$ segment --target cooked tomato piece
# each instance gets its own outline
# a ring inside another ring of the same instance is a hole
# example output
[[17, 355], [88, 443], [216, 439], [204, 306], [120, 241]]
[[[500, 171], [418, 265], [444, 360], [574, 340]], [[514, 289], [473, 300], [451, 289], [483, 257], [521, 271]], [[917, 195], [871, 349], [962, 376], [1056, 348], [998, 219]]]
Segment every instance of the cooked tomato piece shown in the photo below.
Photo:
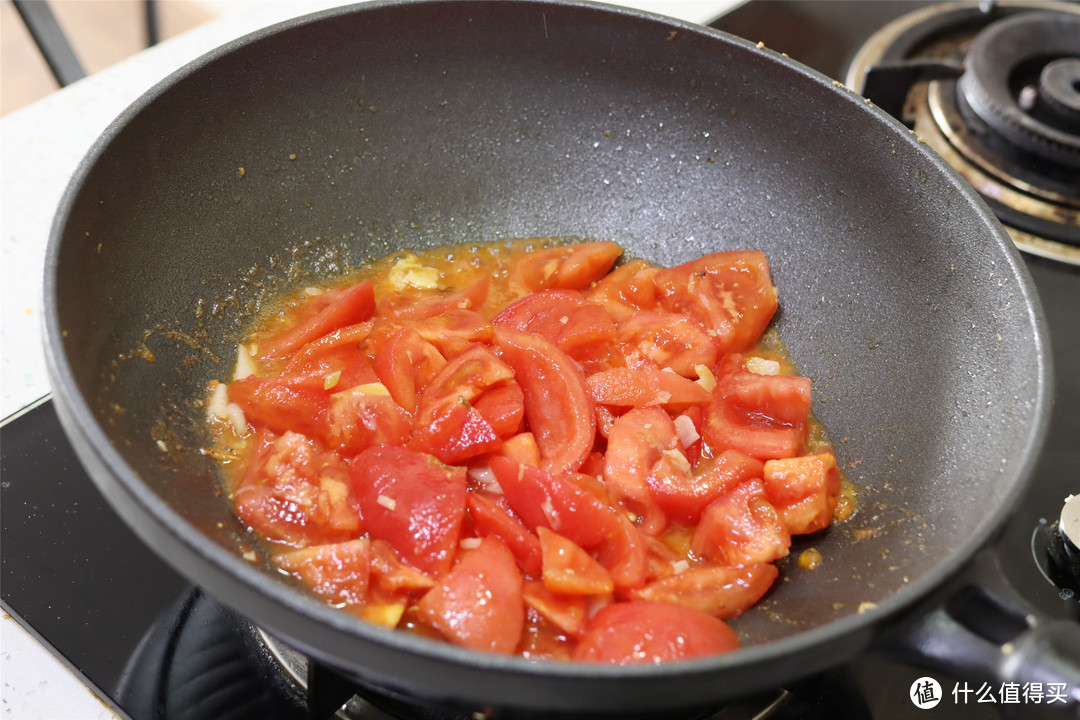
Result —
[[724, 565], [747, 565], [772, 562], [787, 555], [791, 542], [790, 535], [782, 523], [776, 510], [768, 500], [761, 480], [754, 479], [743, 483], [710, 504], [704, 512], [691, 540], [691, 548], [696, 556], [712, 560]]
[[596, 558], [601, 565], [606, 568], [614, 584], [615, 589], [619, 591], [641, 587], [645, 584], [649, 568], [648, 549], [642, 534], [624, 515], [619, 515], [619, 528], [604, 538], [596, 549]]
[[511, 508], [533, 530], [543, 527], [553, 530], [583, 547], [590, 549], [619, 527], [617, 514], [607, 504], [563, 475], [554, 475], [539, 468], [523, 465], [503, 456], [493, 456], [489, 462]]
[[762, 462], [736, 450], [726, 450], [716, 457], [703, 461], [691, 471], [678, 464], [670, 464], [651, 474], [648, 479], [649, 488], [655, 501], [671, 519], [692, 526], [698, 522], [702, 513], [709, 504], [744, 481], [762, 476], [764, 466]]
[[597, 404], [618, 407], [641, 407], [656, 405], [680, 409], [691, 405], [708, 403], [710, 399], [709, 393], [699, 384], [673, 372], [664, 371], [652, 366], [617, 367], [596, 372], [587, 377], [586, 386], [590, 398]]
[[521, 637], [524, 624], [524, 611], [522, 591], [523, 582], [512, 554], [496, 536], [487, 536], [477, 548], [464, 552], [458, 563], [419, 602], [419, 613], [426, 623], [440, 631], [450, 642], [472, 649], [506, 654], [514, 652]]
[[280, 569], [297, 577], [311, 590], [333, 604], [358, 606], [365, 603], [370, 576], [371, 564], [370, 542], [366, 537], [339, 543], [319, 545], [289, 551], [276, 556], [273, 561]]
[[258, 342], [259, 354], [264, 357], [281, 357], [330, 332], [346, 326], [367, 321], [375, 311], [374, 286], [370, 280], [365, 280], [351, 287], [327, 292], [315, 299], [314, 306], [323, 306], [319, 311], [302, 322], [276, 337]]
[[445, 358], [451, 359], [477, 344], [490, 342], [492, 335], [492, 327], [488, 320], [475, 311], [464, 309], [450, 309], [441, 314], [413, 323], [412, 327], [426, 340], [433, 344]]
[[447, 464], [459, 464], [469, 459], [491, 452], [499, 447], [501, 440], [487, 419], [463, 397], [444, 397], [437, 405], [426, 405], [418, 415], [407, 447], [432, 455]]
[[411, 419], [403, 408], [394, 402], [387, 389], [380, 383], [376, 382], [368, 385], [359, 385], [331, 395], [327, 417], [325, 439], [328, 444], [338, 449], [347, 456], [354, 455], [373, 445], [383, 443], [402, 445], [409, 439], [412, 425]]
[[711, 369], [715, 367], [720, 353], [719, 344], [700, 322], [690, 316], [672, 313], [642, 311], [633, 314], [619, 322], [616, 338], [622, 347], [628, 365], [633, 366], [644, 364], [661, 368], [669, 368], [685, 378], [698, 378], [697, 366], [703, 365]]
[[357, 342], [326, 349], [316, 354], [297, 357], [299, 353], [290, 358], [279, 378], [288, 378], [291, 384], [335, 392], [341, 391], [359, 385], [380, 382], [371, 361], [361, 350]]
[[511, 368], [523, 392], [525, 418], [540, 450], [542, 466], [553, 474], [577, 470], [591, 450], [596, 433], [593, 404], [587, 393], [584, 378], [572, 359], [553, 345], [540, 337], [509, 328], [497, 327], [495, 331], [495, 343], [502, 354], [502, 358]]
[[401, 561], [391, 545], [386, 540], [376, 539], [370, 542], [371, 566], [371, 576], [374, 585], [386, 593], [393, 594], [408, 593], [427, 590], [435, 585], [434, 579]]
[[681, 450], [673, 421], [661, 408], [652, 407], [633, 409], [615, 420], [610, 432], [605, 457], [604, 477], [611, 500], [633, 514], [641, 531], [651, 535], [659, 534], [667, 525], [667, 518], [663, 510], [656, 502], [650, 490], [650, 476], [672, 472], [688, 472], [690, 468]]
[[614, 584], [610, 575], [606, 569], [577, 544], [565, 537], [543, 526], [538, 526], [537, 531], [542, 551], [542, 581], [549, 590], [556, 593], [572, 595], [603, 595], [614, 591]]
[[831, 452], [813, 455], [766, 461], [763, 470], [763, 480], [766, 494], [790, 534], [803, 534], [816, 532], [830, 525], [841, 488], [841, 481], [835, 457]]
[[541, 581], [525, 581], [523, 595], [526, 606], [536, 611], [560, 630], [574, 637], [580, 636], [584, 631], [586, 625], [588, 608], [587, 599], [584, 595], [570, 595], [553, 592]]
[[626, 262], [598, 281], [585, 295], [589, 300], [603, 305], [610, 315], [620, 321], [638, 311], [656, 309], [659, 299], [654, 280], [658, 268], [640, 258]]
[[473, 402], [473, 406], [480, 415], [489, 423], [497, 436], [505, 438], [518, 434], [521, 429], [524, 416], [524, 395], [519, 385], [512, 381], [505, 384], [490, 388], [485, 391]]
[[228, 384], [228, 398], [242, 409], [248, 422], [268, 429], [278, 434], [294, 431], [310, 436], [320, 437], [325, 434], [327, 413], [329, 405], [329, 393], [321, 388], [314, 388], [305, 378], [273, 377], [264, 378], [250, 376]]
[[654, 277], [663, 307], [669, 311], [691, 315], [701, 320], [705, 327], [714, 331], [723, 352], [739, 352], [750, 348], [756, 343], [775, 313], [777, 306], [777, 292], [771, 281], [768, 263], [762, 252], [747, 250], [714, 253], [672, 268], [659, 270]]
[[519, 260], [513, 270], [513, 278], [532, 291], [548, 289], [562, 289], [585, 290], [609, 271], [622, 252], [622, 248], [613, 242], [600, 241], [580, 244], [559, 246], [530, 253]]
[[258, 533], [271, 540], [299, 547], [347, 540], [360, 531], [360, 519], [350, 490], [346, 468], [338, 456], [322, 449], [317, 442], [298, 433], [288, 432], [278, 437], [264, 435], [259, 451], [247, 469], [241, 484], [234, 494], [234, 503], [238, 516]]
[[421, 320], [440, 315], [448, 311], [457, 309], [476, 310], [482, 307], [487, 297], [491, 279], [486, 276], [469, 286], [459, 290], [422, 290], [416, 289], [391, 295], [379, 301], [378, 312], [380, 316], [401, 320]]
[[759, 563], [742, 566], [727, 566], [707, 565], [692, 567], [682, 572], [665, 576], [632, 593], [638, 599], [659, 602], [671, 602], [691, 607], [722, 619], [728, 619], [739, 615], [759, 601], [780, 574], [775, 565], [768, 563]]
[[389, 391], [394, 400], [409, 413], [415, 412], [419, 390], [428, 385], [432, 379], [446, 364], [446, 360], [432, 344], [424, 339], [414, 328], [404, 327], [396, 331], [384, 345], [380, 348], [375, 356], [373, 368], [380, 381]]
[[404, 561], [427, 574], [437, 577], [449, 570], [455, 555], [465, 512], [466, 470], [462, 467], [448, 467], [429, 455], [393, 445], [374, 445], [356, 456], [350, 463], [350, 477], [365, 526], [372, 538], [386, 540]]
[[457, 356], [432, 377], [429, 383], [423, 389], [418, 402], [418, 416], [422, 416], [426, 406], [434, 405], [449, 397], [462, 398], [471, 403], [487, 389], [514, 379], [515, 373], [512, 367], [498, 357], [486, 345], [474, 344], [465, 352]]
[[810, 379], [796, 376], [758, 374], [747, 371], [741, 355], [734, 354], [724, 358], [712, 398], [707, 408], [702, 434], [716, 452], [733, 448], [762, 460], [790, 457], [800, 454], [807, 437], [807, 424], [811, 406]]
[[573, 655], [575, 660], [617, 664], [653, 664], [727, 652], [739, 648], [738, 636], [723, 621], [704, 612], [681, 605], [662, 602], [632, 601], [609, 605], [598, 612], [589, 623]]
[[498, 452], [504, 456], [519, 463], [535, 467], [540, 467], [540, 452], [534, 437], [531, 432], [522, 432], [504, 441]]
[[539, 335], [582, 364], [588, 366], [602, 367], [611, 362], [616, 355], [614, 344], [616, 337], [615, 321], [602, 306], [587, 302], [583, 294], [577, 291], [565, 290], [547, 290], [531, 294], [511, 305], [494, 318], [493, 324]]
[[517, 562], [526, 575], [532, 577], [540, 577], [542, 570], [542, 552], [539, 538], [507, 509], [491, 498], [477, 492], [469, 492], [467, 499], [467, 505], [474, 529], [482, 537], [489, 535], [496, 535], [504, 542], [514, 555]]

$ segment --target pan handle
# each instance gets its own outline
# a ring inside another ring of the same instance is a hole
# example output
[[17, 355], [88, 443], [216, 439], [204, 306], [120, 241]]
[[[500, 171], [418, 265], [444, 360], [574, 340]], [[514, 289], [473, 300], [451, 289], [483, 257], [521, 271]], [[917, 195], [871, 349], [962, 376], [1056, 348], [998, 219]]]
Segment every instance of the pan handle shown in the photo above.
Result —
[[985, 551], [975, 561], [972, 567], [932, 610], [923, 612], [880, 640], [877, 649], [910, 664], [945, 673], [965, 683], [973, 682], [972, 690], [989, 681], [997, 692], [1002, 688], [1038, 690], [1043, 694], [1039, 702], [1000, 703], [996, 706], [1003, 716], [1027, 719], [1080, 718], [1080, 623], [1047, 617], [1018, 595], [1004, 575], [995, 553]]

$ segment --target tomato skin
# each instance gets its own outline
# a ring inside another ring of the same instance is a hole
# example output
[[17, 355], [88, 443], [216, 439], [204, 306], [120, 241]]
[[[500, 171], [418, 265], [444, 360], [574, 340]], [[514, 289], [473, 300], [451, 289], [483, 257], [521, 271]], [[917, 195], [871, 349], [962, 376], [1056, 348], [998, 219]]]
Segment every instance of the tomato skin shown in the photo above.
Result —
[[555, 531], [584, 548], [591, 548], [612, 532], [619, 529], [617, 515], [605, 502], [563, 476], [551, 474], [541, 469], [520, 464], [506, 457], [494, 456], [490, 460], [491, 468], [504, 492], [504, 496], [516, 514], [532, 529], [543, 527]]
[[815, 455], [766, 461], [763, 470], [763, 480], [767, 496], [776, 509], [788, 532], [792, 534], [808, 534], [824, 529], [830, 524], [837, 504], [841, 487], [841, 482], [835, 456], [830, 452]]
[[691, 548], [695, 555], [712, 560], [723, 565], [749, 565], [772, 562], [787, 555], [791, 542], [790, 535], [781, 522], [777, 511], [768, 501], [763, 484], [760, 480], [754, 479], [743, 483], [710, 504], [703, 513], [691, 539]]
[[364, 524], [372, 538], [386, 540], [403, 560], [424, 573], [437, 577], [445, 573], [453, 563], [465, 512], [466, 468], [445, 466], [429, 455], [393, 445], [372, 445], [350, 461], [350, 478]]
[[374, 287], [370, 279], [339, 291], [331, 291], [325, 294], [331, 302], [314, 315], [279, 336], [258, 343], [260, 354], [265, 357], [281, 357], [330, 332], [346, 326], [367, 321], [375, 311]]
[[543, 338], [505, 327], [496, 327], [494, 337], [496, 345], [502, 354], [502, 360], [511, 367], [524, 396], [524, 415], [540, 450], [542, 467], [553, 474], [577, 470], [590, 452], [595, 438], [595, 411], [587, 392], [584, 377], [571, 358]]
[[762, 252], [749, 250], [714, 253], [675, 267], [659, 270], [654, 277], [662, 306], [669, 311], [697, 317], [707, 328], [713, 330], [723, 352], [741, 352], [753, 346], [770, 322], [777, 308], [777, 292], [771, 281], [768, 263]]
[[512, 653], [518, 645], [524, 625], [523, 582], [512, 554], [496, 536], [489, 536], [475, 549], [463, 553], [459, 562], [419, 602], [419, 612], [425, 622], [438, 630], [451, 642], [471, 649], [504, 654]]
[[644, 587], [632, 593], [632, 597], [642, 600], [677, 603], [705, 612], [721, 619], [728, 619], [739, 615], [759, 601], [778, 577], [779, 572], [775, 565], [767, 563], [759, 563], [743, 566], [699, 566], [654, 580]]
[[723, 360], [711, 401], [707, 407], [702, 433], [707, 441], [717, 452], [733, 448], [762, 460], [792, 457], [800, 454], [807, 438], [807, 424], [811, 407], [810, 379], [796, 376], [754, 374], [746, 370], [741, 355], [733, 354]]
[[276, 556], [273, 561], [280, 569], [297, 577], [311, 590], [331, 603], [355, 606], [363, 605], [366, 598], [371, 568], [370, 542], [366, 537], [340, 543], [319, 545], [289, 551]]
[[573, 654], [574, 660], [615, 664], [652, 664], [732, 651], [739, 647], [738, 637], [723, 621], [701, 611], [677, 604], [639, 600], [612, 604], [601, 609], [589, 623]]

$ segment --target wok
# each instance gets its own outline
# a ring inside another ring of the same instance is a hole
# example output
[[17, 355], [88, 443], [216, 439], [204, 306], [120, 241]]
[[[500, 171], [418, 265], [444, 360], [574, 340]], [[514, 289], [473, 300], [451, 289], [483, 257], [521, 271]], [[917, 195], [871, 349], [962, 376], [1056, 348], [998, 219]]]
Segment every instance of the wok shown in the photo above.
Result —
[[[46, 274], [46, 340], [57, 409], [81, 459], [104, 494], [141, 538], [186, 576], [275, 636], [362, 684], [436, 703], [515, 714], [602, 713], [650, 716], [692, 710], [809, 675], [871, 647], [916, 653], [937, 667], [971, 667], [1009, 679], [1054, 677], [1060, 657], [1044, 641], [1076, 630], [1025, 621], [1023, 609], [1003, 611], [986, 631], [954, 608], [996, 605], [996, 589], [960, 604], [967, 590], [945, 589], [995, 533], [1026, 483], [1046, 429], [1051, 390], [1046, 331], [1030, 280], [1004, 230], [961, 178], [898, 123], [842, 86], [768, 48], [710, 30], [632, 11], [572, 2], [470, 2], [368, 3], [296, 19], [230, 43], [182, 69], [149, 91], [110, 126], [80, 166], [61, 203], [50, 240]], [[826, 558], [819, 570], [799, 571], [792, 562], [762, 605], [733, 622], [746, 647], [734, 654], [654, 667], [608, 667], [545, 663], [481, 654], [360, 623], [284, 581], [217, 491], [217, 466], [199, 449], [207, 444], [200, 401], [207, 380], [229, 376], [234, 346], [259, 308], [290, 286], [317, 281], [398, 249], [537, 235], [616, 240], [632, 255], [668, 266], [719, 249], [759, 247], [770, 259], [782, 306], [776, 324], [802, 373], [815, 380], [815, 413], [827, 426], [860, 496], [855, 518], [810, 541]], [[997, 646], [1013, 641], [1011, 660]]]

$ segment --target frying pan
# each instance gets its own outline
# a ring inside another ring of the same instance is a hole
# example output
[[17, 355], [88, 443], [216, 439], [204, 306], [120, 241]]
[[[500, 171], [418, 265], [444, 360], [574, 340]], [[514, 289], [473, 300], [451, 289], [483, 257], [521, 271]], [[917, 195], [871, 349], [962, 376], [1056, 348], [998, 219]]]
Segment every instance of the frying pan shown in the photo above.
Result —
[[[575, 2], [470, 2], [367, 3], [289, 21], [228, 44], [168, 77], [123, 113], [90, 150], [63, 197], [50, 239], [46, 275], [46, 342], [56, 404], [74, 447], [102, 492], [139, 536], [186, 576], [275, 636], [359, 683], [458, 708], [493, 708], [506, 716], [609, 713], [625, 717], [683, 713], [809, 675], [871, 647], [916, 654], [937, 668], [973, 664], [1002, 678], [1054, 677], [1076, 638], [1049, 652], [1044, 641], [1076, 630], [1027, 621], [1022, 609], [1005, 614], [1020, 624], [1009, 632], [980, 630], [952, 609], [969, 590], [945, 589], [997, 531], [1026, 483], [1046, 428], [1051, 389], [1046, 330], [1032, 285], [1007, 235], [970, 188], [914, 135], [844, 87], [772, 50], [711, 30], [633, 11]], [[860, 496], [855, 518], [810, 540], [826, 559], [814, 572], [785, 564], [782, 579], [761, 605], [732, 622], [746, 645], [738, 653], [652, 667], [616, 667], [544, 663], [487, 655], [360, 623], [286, 583], [220, 495], [199, 400], [209, 379], [229, 377], [234, 347], [257, 311], [286, 289], [346, 271], [395, 249], [539, 236], [615, 239], [632, 255], [667, 266], [719, 249], [758, 247], [769, 256], [782, 307], [775, 323], [802, 373], [815, 380], [815, 412], [828, 428]], [[979, 591], [978, 607], [995, 605], [996, 592]]]

